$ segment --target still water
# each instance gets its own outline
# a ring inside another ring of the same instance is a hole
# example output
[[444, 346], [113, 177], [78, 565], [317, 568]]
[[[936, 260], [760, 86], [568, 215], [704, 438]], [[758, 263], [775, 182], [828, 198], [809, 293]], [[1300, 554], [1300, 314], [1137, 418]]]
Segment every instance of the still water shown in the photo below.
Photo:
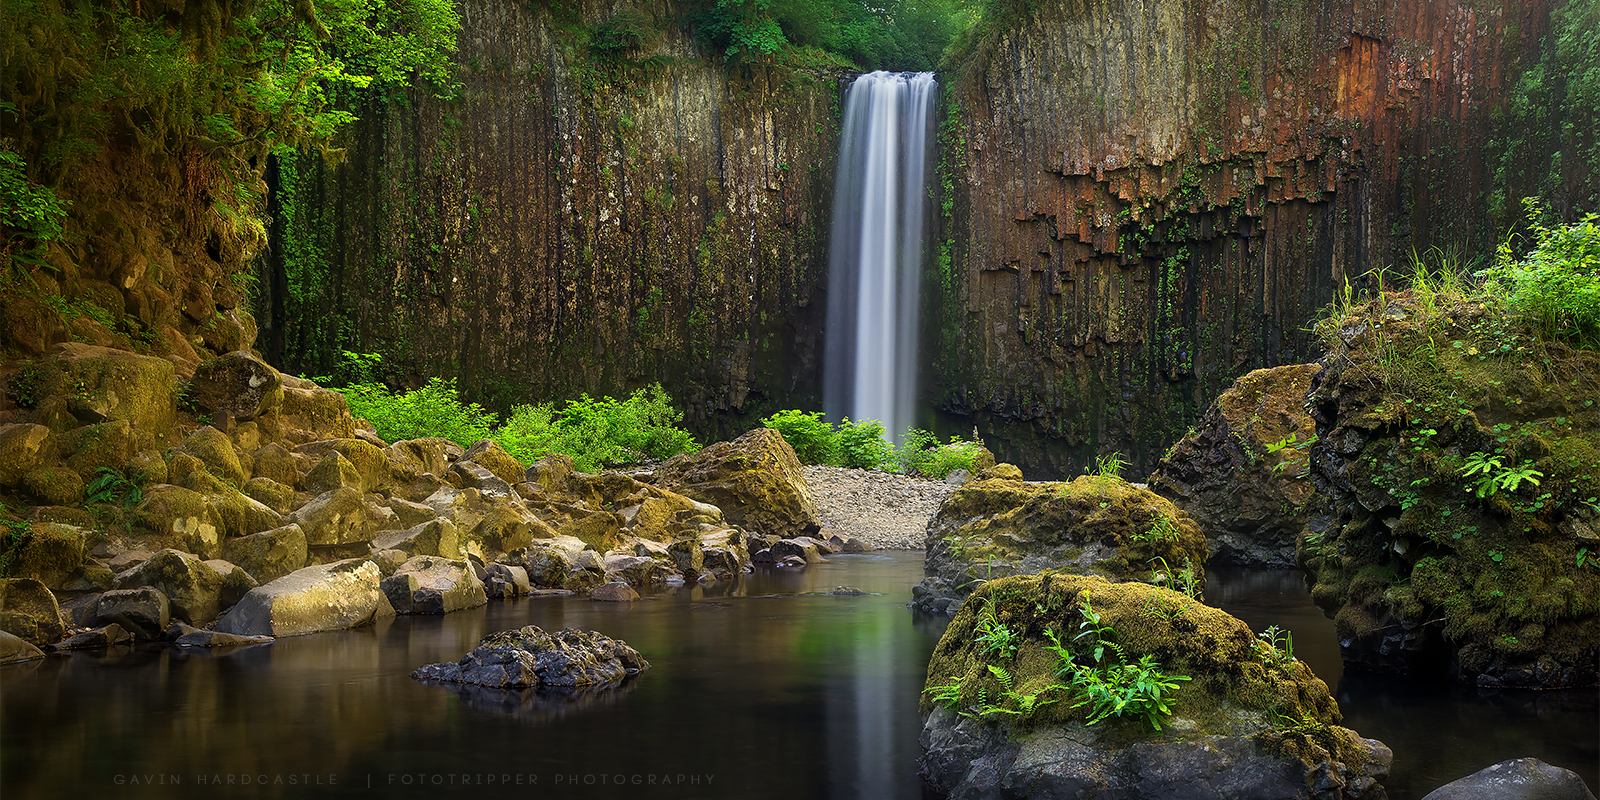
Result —
[[[291, 638], [226, 653], [157, 645], [60, 656], [0, 670], [0, 797], [50, 797], [433, 796], [491, 792], [533, 797], [832, 798], [920, 798], [917, 700], [926, 663], [946, 620], [914, 614], [905, 607], [911, 585], [922, 577], [920, 552], [834, 557], [799, 573], [759, 572], [724, 590], [686, 589], [626, 605], [571, 598], [507, 601], [441, 617], [401, 618], [374, 628]], [[1388, 677], [1342, 674], [1331, 623], [1311, 606], [1297, 573], [1211, 571], [1209, 599], [1257, 628], [1276, 623], [1295, 632], [1295, 652], [1334, 686], [1349, 726], [1389, 744], [1398, 754], [1389, 797], [1414, 800], [1443, 783], [1506, 758], [1533, 756], [1577, 771], [1595, 786], [1600, 706], [1595, 691], [1484, 695], [1471, 688], [1431, 686]], [[626, 640], [652, 662], [654, 668], [616, 690], [578, 697], [554, 697], [420, 685], [406, 676], [420, 664], [456, 659], [488, 632], [527, 625], [592, 629]], [[842, 584], [878, 594], [842, 597], [823, 594]]]

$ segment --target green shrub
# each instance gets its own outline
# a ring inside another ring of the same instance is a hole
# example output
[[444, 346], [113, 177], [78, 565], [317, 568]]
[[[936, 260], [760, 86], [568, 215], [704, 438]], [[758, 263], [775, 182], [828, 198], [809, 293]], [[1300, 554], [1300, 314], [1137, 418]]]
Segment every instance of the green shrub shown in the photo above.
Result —
[[434, 436], [446, 438], [465, 446], [488, 437], [498, 424], [496, 416], [476, 404], [465, 404], [459, 400], [455, 379], [432, 378], [423, 388], [396, 394], [380, 384], [356, 383], [342, 389], [352, 414], [367, 419], [384, 440], [393, 441]]
[[912, 428], [908, 432], [896, 454], [901, 473], [910, 474], [920, 474], [941, 480], [957, 469], [973, 471], [977, 459], [983, 448], [982, 442], [964, 440], [958, 435], [952, 437], [948, 443], [941, 445], [935, 435], [928, 431]]
[[878, 469], [895, 463], [895, 451], [893, 445], [886, 440], [886, 431], [880, 422], [873, 420], [852, 421], [847, 417], [836, 431], [840, 466], [868, 469]]
[[822, 412], [805, 412], [797, 410], [786, 410], [777, 412], [761, 421], [764, 426], [778, 430], [785, 440], [795, 451], [801, 463], [816, 465], [831, 465], [838, 461], [838, 440], [832, 425], [824, 421]]
[[1509, 242], [1501, 246], [1495, 267], [1488, 272], [1491, 292], [1505, 297], [1515, 312], [1545, 340], [1560, 340], [1581, 348], [1600, 349], [1600, 225], [1596, 214], [1590, 213], [1577, 223], [1547, 227], [1537, 221], [1542, 209], [1538, 202], [1530, 197], [1524, 201], [1537, 242], [1535, 249], [1519, 262], [1513, 259]]

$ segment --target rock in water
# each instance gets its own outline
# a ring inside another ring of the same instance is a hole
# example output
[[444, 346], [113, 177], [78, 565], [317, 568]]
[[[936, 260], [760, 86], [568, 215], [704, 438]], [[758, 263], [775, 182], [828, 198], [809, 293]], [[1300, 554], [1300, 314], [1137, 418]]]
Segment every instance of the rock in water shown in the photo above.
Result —
[[1504, 761], [1442, 786], [1425, 796], [1422, 800], [1595, 800], [1595, 796], [1576, 773], [1532, 758], [1524, 758]]
[[459, 662], [425, 665], [411, 673], [415, 679], [469, 684], [508, 689], [551, 687], [571, 688], [618, 681], [649, 668], [649, 663], [632, 648], [622, 642], [593, 631], [586, 632], [571, 628], [549, 634], [534, 625], [519, 629], [494, 633], [483, 638], [477, 648], [463, 656]]
[[688, 497], [720, 508], [729, 521], [753, 532], [783, 536], [808, 535], [820, 531], [818, 511], [793, 450], [777, 431], [769, 428], [760, 428], [746, 433], [733, 441], [713, 444], [692, 455], [677, 456], [662, 464], [657, 473], [657, 484]]

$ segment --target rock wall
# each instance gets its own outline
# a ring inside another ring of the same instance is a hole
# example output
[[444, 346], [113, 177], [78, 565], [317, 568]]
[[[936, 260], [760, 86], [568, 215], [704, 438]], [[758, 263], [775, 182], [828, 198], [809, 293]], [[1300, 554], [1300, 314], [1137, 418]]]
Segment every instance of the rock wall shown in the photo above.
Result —
[[1487, 255], [1520, 211], [1516, 198], [1539, 193], [1564, 211], [1596, 204], [1596, 159], [1577, 156], [1593, 138], [1592, 104], [1565, 102], [1579, 82], [1561, 55], [1592, 4], [1390, 0], [1055, 0], [1032, 5], [967, 41], [945, 78], [941, 246], [929, 305], [931, 400], [953, 430], [979, 426], [998, 456], [1036, 474], [1076, 472], [1097, 453], [1122, 451], [1142, 474], [1226, 385], [1254, 368], [1311, 360], [1316, 346], [1305, 328], [1345, 282], [1438, 245], [1464, 256]]
[[643, 4], [639, 46], [613, 52], [594, 48], [595, 34], [623, 19], [618, 7], [591, 1], [575, 7], [475, 0], [462, 4], [457, 99], [441, 100], [422, 89], [364, 99], [341, 165], [305, 155], [279, 159], [271, 173], [274, 247], [263, 269], [260, 347], [287, 371], [337, 375], [341, 349], [383, 355], [379, 376], [396, 385], [416, 385], [430, 375], [456, 376], [468, 397], [494, 407], [589, 394], [619, 394], [659, 380], [688, 412], [686, 422], [705, 438], [730, 438], [776, 408], [818, 407], [826, 226], [837, 133], [839, 72], [824, 68], [725, 65], [699, 49], [665, 3]]

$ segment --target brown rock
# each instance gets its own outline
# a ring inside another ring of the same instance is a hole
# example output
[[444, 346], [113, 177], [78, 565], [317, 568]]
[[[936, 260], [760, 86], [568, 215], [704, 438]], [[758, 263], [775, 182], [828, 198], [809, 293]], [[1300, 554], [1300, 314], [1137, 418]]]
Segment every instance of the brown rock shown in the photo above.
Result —
[[818, 514], [793, 449], [775, 429], [761, 428], [747, 433], [732, 442], [715, 443], [692, 455], [677, 456], [663, 464], [657, 472], [657, 485], [720, 508], [728, 521], [757, 533], [769, 533], [781, 536], [808, 535], [821, 530]]
[[611, 582], [595, 587], [590, 593], [590, 599], [595, 601], [616, 602], [631, 602], [639, 599], [638, 593], [628, 584], [624, 582]]

